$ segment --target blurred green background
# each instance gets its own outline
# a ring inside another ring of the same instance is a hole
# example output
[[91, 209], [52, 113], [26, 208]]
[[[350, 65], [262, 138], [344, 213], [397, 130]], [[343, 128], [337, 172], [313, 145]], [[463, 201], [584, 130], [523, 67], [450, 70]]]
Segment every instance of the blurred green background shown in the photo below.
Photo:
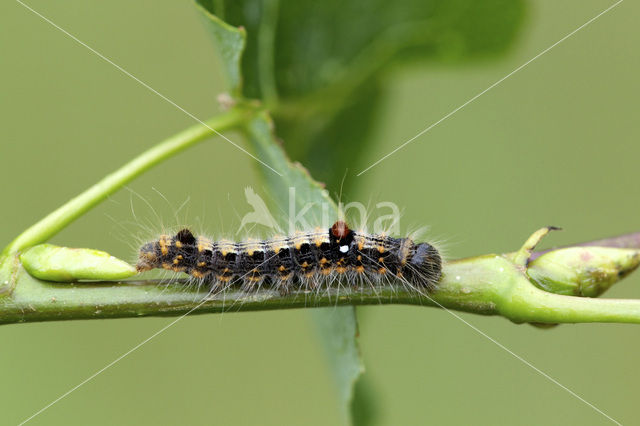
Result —
[[[547, 238], [547, 247], [640, 230], [638, 190], [639, 127], [637, 123], [640, 61], [639, 4], [625, 2], [363, 176], [347, 175], [354, 190], [349, 200], [392, 201], [404, 207], [403, 228], [430, 225], [432, 235], [445, 240], [449, 258], [514, 250], [534, 229], [551, 223], [566, 229]], [[306, 311], [291, 311], [197, 316], [186, 318], [33, 420], [30, 424], [149, 424], [336, 424], [339, 420], [332, 378]], [[23, 229], [132, 157], [166, 137], [192, 124], [193, 120], [95, 56], [14, 1], [0, 4], [0, 149], [3, 202], [0, 241], [7, 242]], [[360, 341], [378, 425], [447, 424], [607, 424], [605, 418], [444, 311], [418, 307], [376, 306], [361, 309]], [[31, 6], [201, 119], [217, 112], [216, 95], [225, 89], [218, 60], [195, 8], [190, 2], [32, 2]], [[243, 196], [246, 185], [263, 191], [251, 159], [218, 137], [199, 145], [146, 174], [55, 237], [53, 243], [104, 249], [127, 260], [135, 258], [135, 244], [129, 233], [140, 231], [131, 209], [153, 221], [153, 215], [133, 191], [148, 201], [163, 219], [172, 222], [174, 209], [188, 199], [188, 207], [180, 216], [212, 233], [234, 232], [247, 208]], [[459, 66], [417, 65], [393, 73], [369, 149], [359, 154], [373, 162], [612, 4], [604, 1], [531, 2], [524, 27], [507, 55], [495, 60]], [[165, 318], [134, 319], [0, 326], [1, 423], [15, 425], [171, 321]], [[634, 424], [640, 383], [636, 354], [640, 349], [640, 327], [632, 325], [566, 325], [545, 331], [501, 319], [463, 314], [464, 318], [620, 422]], [[640, 276], [633, 275], [613, 288], [606, 297], [640, 297]]]

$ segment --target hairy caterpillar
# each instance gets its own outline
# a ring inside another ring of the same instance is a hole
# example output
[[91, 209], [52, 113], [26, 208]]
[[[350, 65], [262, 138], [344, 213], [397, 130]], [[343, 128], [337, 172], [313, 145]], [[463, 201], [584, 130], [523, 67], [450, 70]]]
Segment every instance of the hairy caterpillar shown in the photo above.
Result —
[[416, 243], [410, 238], [394, 238], [384, 235], [371, 235], [351, 230], [344, 221], [338, 221], [328, 230], [317, 229], [311, 232], [300, 232], [288, 237], [275, 237], [265, 241], [251, 240], [236, 242], [222, 240], [215, 242], [203, 236], [195, 237], [189, 229], [182, 229], [175, 236], [161, 235], [159, 239], [145, 244], [140, 248], [137, 266], [138, 272], [157, 268], [186, 273], [210, 285], [213, 292], [236, 284], [248, 291], [267, 285], [286, 293], [294, 289], [312, 289], [340, 279], [357, 286], [363, 283], [377, 283], [394, 278], [402, 280], [417, 288], [432, 290], [441, 276], [442, 260], [438, 251], [430, 243]]

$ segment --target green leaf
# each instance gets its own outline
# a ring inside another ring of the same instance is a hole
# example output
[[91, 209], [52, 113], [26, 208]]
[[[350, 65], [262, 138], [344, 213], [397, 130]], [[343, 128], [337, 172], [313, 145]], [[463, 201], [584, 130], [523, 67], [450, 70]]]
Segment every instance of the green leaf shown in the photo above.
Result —
[[[273, 39], [277, 24], [277, 15], [278, 1], [267, 1], [257, 0], [235, 1], [197, 0], [200, 5], [206, 10], [209, 16], [216, 16], [217, 21], [223, 21], [238, 28], [247, 28], [246, 48], [242, 60], [242, 73], [244, 84], [242, 92], [244, 97], [254, 99], [265, 99], [264, 93], [275, 92], [274, 70], [279, 68], [273, 62], [275, 55], [273, 48]], [[221, 50], [232, 47], [230, 44], [226, 46], [220, 46]], [[224, 39], [219, 41], [225, 43]]]
[[301, 164], [291, 162], [286, 155], [282, 147], [278, 142], [273, 132], [274, 128], [273, 122], [266, 112], [262, 112], [250, 120], [246, 127], [246, 133], [249, 141], [255, 152], [256, 156], [282, 174], [282, 177], [263, 166], [259, 166], [270, 193], [273, 198], [273, 204], [277, 209], [289, 205], [290, 191], [295, 190], [295, 202], [296, 208], [303, 208], [309, 206], [308, 217], [318, 220], [322, 217], [324, 204], [337, 218], [337, 206], [322, 185], [314, 180], [309, 173]]
[[324, 1], [200, 0], [203, 7], [229, 24], [247, 29], [246, 50], [242, 57], [243, 93], [246, 98], [261, 99], [269, 107], [290, 156], [304, 163], [316, 178], [326, 182], [331, 190], [336, 191], [347, 167], [357, 167], [358, 154], [369, 139], [378, 106], [383, 97], [384, 76], [395, 65], [417, 60], [432, 63], [458, 63], [501, 53], [511, 44], [524, 18], [524, 0], [411, 0], [392, 2], [382, 0]]
[[377, 395], [375, 394], [370, 376], [366, 375], [362, 375], [355, 384], [354, 389], [354, 394], [352, 398], [351, 409], [351, 421], [353, 426], [372, 426], [379, 423], [379, 408], [380, 406], [376, 400]]
[[204, 19], [207, 27], [213, 36], [219, 51], [222, 61], [229, 83], [231, 94], [238, 97], [242, 92], [242, 85], [241, 60], [246, 41], [246, 31], [242, 28], [236, 28], [226, 23], [216, 16], [210, 13], [211, 7], [211, 2], [204, 0], [198, 0], [197, 5], [204, 15]]
[[312, 311], [312, 316], [322, 339], [324, 343], [324, 348], [332, 368], [338, 388], [338, 396], [341, 403], [342, 416], [345, 424], [349, 422], [350, 414], [349, 410], [354, 396], [354, 387], [359, 377], [364, 371], [356, 338], [358, 334], [355, 307], [338, 307], [336, 308], [328, 308], [316, 309]]

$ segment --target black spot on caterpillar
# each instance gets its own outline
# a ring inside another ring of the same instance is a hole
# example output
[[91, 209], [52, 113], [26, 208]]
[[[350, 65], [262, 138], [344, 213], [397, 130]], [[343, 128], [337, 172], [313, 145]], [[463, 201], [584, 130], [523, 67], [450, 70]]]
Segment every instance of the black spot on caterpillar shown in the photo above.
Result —
[[158, 240], [147, 243], [140, 248], [137, 271], [145, 271], [157, 268], [186, 273], [210, 285], [213, 291], [233, 286], [239, 286], [248, 291], [267, 285], [286, 293], [295, 289], [313, 289], [325, 284], [342, 280], [356, 286], [366, 283], [392, 282], [393, 277], [419, 289], [433, 290], [441, 276], [442, 260], [438, 251], [430, 243], [416, 243], [410, 238], [394, 238], [384, 235], [371, 235], [353, 231], [342, 221], [338, 221], [328, 230], [317, 229], [311, 232], [300, 232], [288, 237], [276, 237], [264, 241], [252, 240], [234, 242], [226, 240], [214, 241], [202, 236], [195, 237], [189, 229], [181, 229], [175, 236], [161, 235]]

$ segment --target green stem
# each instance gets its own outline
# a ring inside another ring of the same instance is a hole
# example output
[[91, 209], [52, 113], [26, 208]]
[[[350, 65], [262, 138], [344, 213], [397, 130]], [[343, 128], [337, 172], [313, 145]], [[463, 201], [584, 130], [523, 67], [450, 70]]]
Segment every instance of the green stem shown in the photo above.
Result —
[[215, 133], [224, 131], [242, 124], [248, 117], [247, 111], [235, 108], [225, 113], [210, 119], [203, 124], [198, 124], [184, 130], [146, 151], [66, 203], [26, 230], [10, 243], [2, 252], [1, 257], [20, 251], [28, 247], [45, 242], [77, 218], [136, 177], [153, 166]]
[[500, 308], [500, 313], [515, 322], [552, 323], [579, 323], [600, 322], [623, 323], [640, 323], [640, 300], [634, 299], [607, 299], [556, 295], [536, 288], [530, 285], [526, 287], [522, 286], [518, 292], [514, 292], [511, 301]]
[[18, 277], [20, 283], [9, 298], [0, 299], [0, 323], [149, 316], [176, 316], [188, 313], [216, 313], [232, 311], [249, 311], [351, 305], [371, 305], [398, 304], [440, 307], [486, 315], [501, 315], [517, 323], [580, 323], [591, 322], [640, 323], [640, 300], [598, 299], [558, 295], [541, 290], [532, 285], [523, 269], [509, 260], [508, 256], [488, 255], [454, 261], [445, 265], [443, 278], [437, 291], [430, 294], [422, 294], [401, 285], [358, 289], [347, 286], [312, 293], [300, 292], [284, 295], [269, 289], [262, 289], [249, 295], [238, 291], [228, 291], [223, 294], [207, 296], [206, 292], [194, 293], [178, 283], [159, 283], [155, 281], [72, 283], [57, 284], [34, 279], [19, 266]]
[[640, 323], [640, 300], [626, 299], [605, 299], [559, 295], [542, 290], [533, 285], [524, 270], [509, 259], [510, 255], [498, 256], [493, 255], [451, 262], [446, 268], [445, 285], [432, 297], [440, 307], [490, 315], [501, 315], [517, 323], [584, 323], [593, 322]]

